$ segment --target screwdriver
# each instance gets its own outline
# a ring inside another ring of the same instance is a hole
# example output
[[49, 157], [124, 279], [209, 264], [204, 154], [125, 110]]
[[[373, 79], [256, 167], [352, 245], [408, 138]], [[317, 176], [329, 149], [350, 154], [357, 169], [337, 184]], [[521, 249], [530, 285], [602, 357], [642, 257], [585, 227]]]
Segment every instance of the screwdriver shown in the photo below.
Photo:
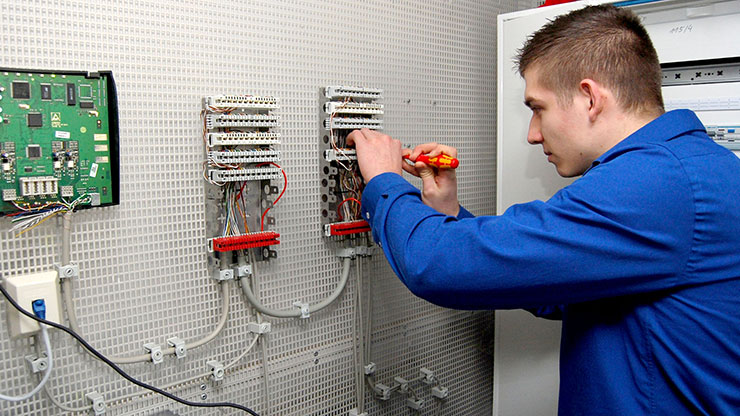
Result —
[[[447, 155], [443, 154], [437, 155], [439, 156], [430, 157], [424, 154], [420, 154], [414, 162], [419, 161], [431, 166], [441, 169], [456, 169], [459, 165], [459, 161], [457, 158], [453, 158]], [[403, 158], [410, 160], [408, 155]]]

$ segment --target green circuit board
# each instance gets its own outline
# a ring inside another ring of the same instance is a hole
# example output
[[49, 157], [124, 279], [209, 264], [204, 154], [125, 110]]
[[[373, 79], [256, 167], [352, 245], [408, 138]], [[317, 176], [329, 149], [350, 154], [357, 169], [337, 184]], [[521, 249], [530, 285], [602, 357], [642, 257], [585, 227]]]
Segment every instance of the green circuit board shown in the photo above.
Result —
[[38, 206], [51, 202], [64, 201], [68, 204], [81, 197], [85, 200], [79, 207], [118, 204], [118, 133], [115, 88], [110, 73], [52, 72], [0, 69], [0, 190], [2, 197], [0, 212], [5, 213], [18, 211], [17, 206]]

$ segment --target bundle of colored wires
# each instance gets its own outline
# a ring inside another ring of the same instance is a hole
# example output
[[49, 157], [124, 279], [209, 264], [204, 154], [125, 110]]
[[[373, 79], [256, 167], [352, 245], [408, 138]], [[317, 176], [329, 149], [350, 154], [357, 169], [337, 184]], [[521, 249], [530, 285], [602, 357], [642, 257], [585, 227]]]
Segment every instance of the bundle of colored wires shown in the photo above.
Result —
[[15, 236], [18, 236], [34, 228], [57, 214], [75, 210], [78, 205], [82, 203], [90, 203], [91, 197], [87, 194], [83, 194], [72, 202], [68, 204], [65, 200], [50, 202], [39, 205], [33, 205], [24, 203], [12, 202], [19, 211], [8, 215], [14, 218], [10, 221], [15, 224], [11, 229], [12, 232], [19, 231]]

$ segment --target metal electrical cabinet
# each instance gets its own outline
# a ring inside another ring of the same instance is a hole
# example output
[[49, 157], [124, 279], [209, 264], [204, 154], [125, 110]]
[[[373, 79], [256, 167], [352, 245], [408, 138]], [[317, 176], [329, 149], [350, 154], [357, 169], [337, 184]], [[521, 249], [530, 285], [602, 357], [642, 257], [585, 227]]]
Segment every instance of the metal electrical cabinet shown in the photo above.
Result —
[[[634, 1], [613, 3], [621, 7], [630, 7], [641, 17], [652, 39], [664, 69], [663, 94], [667, 109], [689, 108], [695, 111], [717, 142], [733, 149], [740, 148], [734, 141], [740, 131], [740, 108], [740, 43], [733, 32], [740, 22], [740, 1], [670, 0], [666, 1]], [[529, 35], [556, 16], [587, 5], [606, 3], [602, 1], [585, 1], [498, 15], [497, 213], [502, 213], [513, 204], [539, 199], [546, 200], [573, 180], [561, 178], [543, 156], [539, 146], [531, 146], [526, 141], [530, 112], [523, 104], [524, 82], [516, 71], [513, 59]], [[526, 414], [536, 416], [557, 414], [558, 370], [560, 323], [535, 318], [527, 312], [518, 311], [496, 311], [494, 373], [494, 415], [503, 416]]]

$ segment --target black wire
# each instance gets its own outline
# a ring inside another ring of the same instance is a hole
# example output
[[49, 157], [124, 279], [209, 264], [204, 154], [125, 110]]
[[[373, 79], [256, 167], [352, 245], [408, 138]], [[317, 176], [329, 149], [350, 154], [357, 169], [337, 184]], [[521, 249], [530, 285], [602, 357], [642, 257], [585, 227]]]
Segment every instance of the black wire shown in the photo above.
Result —
[[209, 408], [220, 407], [229, 407], [244, 411], [254, 416], [259, 416], [256, 412], [244, 406], [238, 404], [226, 402], [208, 403], [201, 403], [189, 401], [178, 397], [158, 388], [140, 381], [132, 377], [86, 342], [82, 337], [72, 330], [60, 324], [39, 318], [22, 308], [9, 294], [2, 283], [2, 277], [0, 274], [0, 290], [4, 296], [13, 307], [26, 316], [36, 321], [61, 330], [67, 333], [73, 337], [91, 353], [116, 371], [120, 375], [132, 383], [140, 387], [147, 389], [183, 404], [194, 407], [205, 407]]

